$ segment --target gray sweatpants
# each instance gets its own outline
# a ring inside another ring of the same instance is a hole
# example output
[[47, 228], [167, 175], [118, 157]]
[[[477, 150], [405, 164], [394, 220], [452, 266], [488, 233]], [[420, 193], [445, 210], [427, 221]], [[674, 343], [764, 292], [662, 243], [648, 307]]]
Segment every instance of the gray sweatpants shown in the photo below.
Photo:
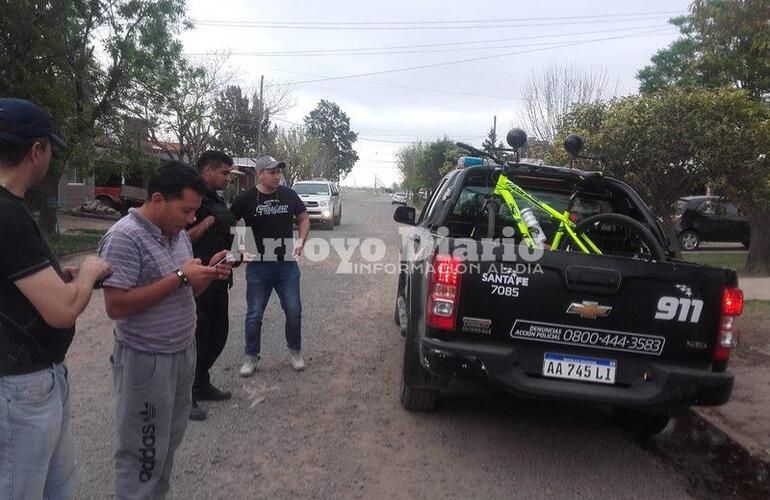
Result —
[[191, 392], [195, 369], [195, 345], [194, 341], [186, 350], [173, 354], [157, 354], [138, 351], [122, 343], [115, 342], [113, 353], [113, 381], [116, 404], [115, 418], [117, 435], [117, 447], [114, 458], [116, 499], [163, 499], [169, 493], [174, 454], [184, 436], [192, 403]]

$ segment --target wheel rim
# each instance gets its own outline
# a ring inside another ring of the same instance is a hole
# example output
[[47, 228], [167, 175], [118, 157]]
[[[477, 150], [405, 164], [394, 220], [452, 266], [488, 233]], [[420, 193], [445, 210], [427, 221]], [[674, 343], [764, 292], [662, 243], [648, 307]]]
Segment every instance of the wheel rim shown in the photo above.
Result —
[[682, 236], [682, 244], [683, 248], [687, 250], [691, 250], [697, 247], [698, 241], [697, 236], [692, 233], [687, 233]]

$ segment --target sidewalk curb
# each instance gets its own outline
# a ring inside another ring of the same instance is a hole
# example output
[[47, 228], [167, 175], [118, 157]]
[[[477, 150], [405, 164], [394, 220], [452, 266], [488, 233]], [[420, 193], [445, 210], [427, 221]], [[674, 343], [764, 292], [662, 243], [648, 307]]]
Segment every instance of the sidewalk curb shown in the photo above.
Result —
[[725, 424], [722, 416], [718, 414], [716, 410], [707, 407], [701, 408], [693, 408], [692, 413], [707, 425], [715, 429], [723, 434], [733, 442], [735, 446], [740, 447], [752, 458], [763, 462], [770, 468], [770, 450], [766, 450], [752, 441], [751, 437]]
[[676, 417], [674, 425], [668, 432], [638, 441], [641, 446], [649, 450], [684, 476], [691, 488], [690, 494], [697, 498], [715, 499], [766, 500], [770, 497], [770, 461], [763, 460], [753, 454], [722, 426], [703, 415], [702, 408], [692, 408], [684, 414]]

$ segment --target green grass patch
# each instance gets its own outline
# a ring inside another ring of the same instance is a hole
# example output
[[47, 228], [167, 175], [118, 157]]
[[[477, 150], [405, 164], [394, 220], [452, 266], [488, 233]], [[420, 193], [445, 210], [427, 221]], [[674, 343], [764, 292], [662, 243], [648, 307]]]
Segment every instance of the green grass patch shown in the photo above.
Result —
[[49, 238], [49, 243], [54, 253], [60, 257], [74, 253], [91, 250], [95, 251], [97, 249], [99, 242], [106, 231], [95, 229], [86, 229], [60, 234]]
[[742, 271], [745, 266], [748, 253], [724, 252], [689, 252], [683, 254], [683, 259], [687, 261], [709, 266], [715, 267], [732, 269], [738, 272]]

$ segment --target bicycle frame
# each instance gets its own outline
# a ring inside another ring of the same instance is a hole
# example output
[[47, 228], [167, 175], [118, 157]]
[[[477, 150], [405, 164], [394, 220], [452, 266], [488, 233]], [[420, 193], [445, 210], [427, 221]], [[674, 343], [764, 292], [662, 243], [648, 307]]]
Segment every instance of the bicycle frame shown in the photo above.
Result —
[[585, 233], [578, 234], [575, 230], [576, 225], [569, 219], [569, 208], [563, 214], [536, 198], [507, 177], [502, 171], [499, 176], [493, 193], [502, 198], [510, 212], [524, 240], [530, 248], [535, 248], [535, 243], [526, 224], [521, 215], [521, 211], [515, 197], [525, 200], [560, 222], [550, 247], [551, 250], [557, 250], [563, 238], [566, 233], [579, 249], [584, 253], [602, 255], [601, 251]]

